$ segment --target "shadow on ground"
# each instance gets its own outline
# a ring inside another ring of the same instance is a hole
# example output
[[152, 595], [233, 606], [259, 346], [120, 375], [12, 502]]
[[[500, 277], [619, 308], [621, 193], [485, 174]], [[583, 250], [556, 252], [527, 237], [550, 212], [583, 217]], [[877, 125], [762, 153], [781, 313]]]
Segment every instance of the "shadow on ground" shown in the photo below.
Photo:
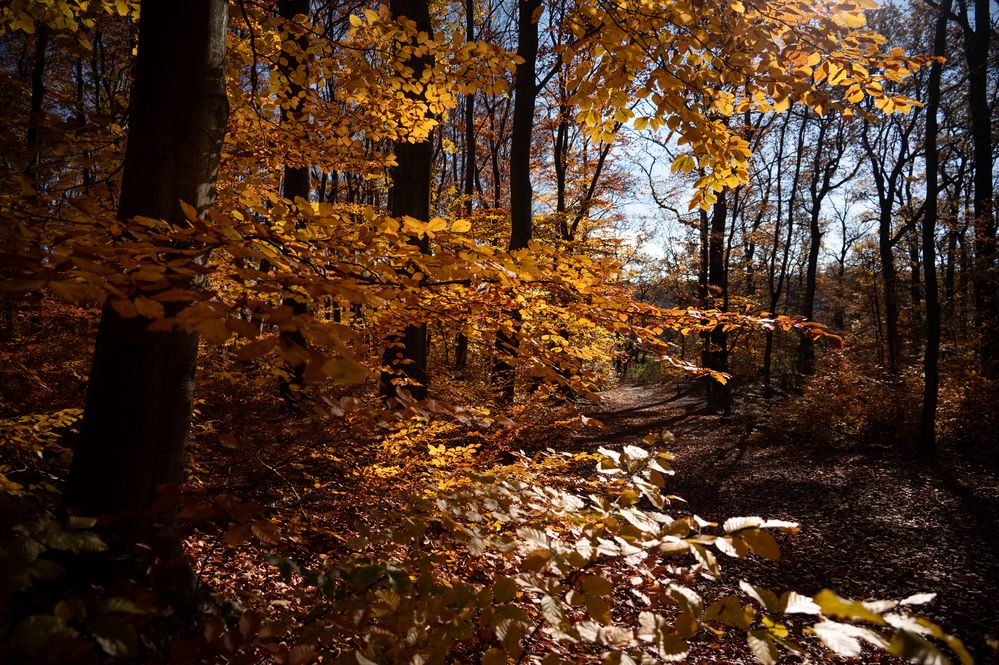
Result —
[[705, 414], [703, 398], [694, 391], [682, 392], [671, 386], [625, 386], [604, 394], [603, 401], [586, 411], [605, 426], [567, 443], [576, 451], [637, 442], [650, 432], [665, 428], [675, 434], [676, 475], [670, 490], [688, 501], [690, 511], [716, 521], [734, 515], [753, 515], [797, 521], [803, 526], [799, 535], [784, 542], [784, 556], [779, 562], [729, 560], [724, 562], [727, 579], [746, 577], [776, 590], [792, 588], [810, 594], [826, 586], [855, 599], [900, 598], [918, 592], [937, 592], [937, 599], [923, 611], [963, 638], [980, 663], [996, 662], [996, 652], [987, 645], [987, 639], [999, 637], [999, 513], [999, 475], [994, 464], [976, 451], [947, 449], [932, 461], [899, 451], [882, 449], [866, 453], [821, 449], [804, 442], [791, 445], [727, 419]]

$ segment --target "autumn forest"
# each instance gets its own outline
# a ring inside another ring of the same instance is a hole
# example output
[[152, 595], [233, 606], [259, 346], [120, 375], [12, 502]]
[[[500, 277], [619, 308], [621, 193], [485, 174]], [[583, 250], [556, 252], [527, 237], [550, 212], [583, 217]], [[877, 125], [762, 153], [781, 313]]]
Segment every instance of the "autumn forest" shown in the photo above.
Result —
[[990, 663], [999, 654], [999, 275], [995, 162], [999, 97], [998, 8], [987, 0], [602, 0], [4, 0], [0, 19], [0, 663], [556, 664], [747, 663]]

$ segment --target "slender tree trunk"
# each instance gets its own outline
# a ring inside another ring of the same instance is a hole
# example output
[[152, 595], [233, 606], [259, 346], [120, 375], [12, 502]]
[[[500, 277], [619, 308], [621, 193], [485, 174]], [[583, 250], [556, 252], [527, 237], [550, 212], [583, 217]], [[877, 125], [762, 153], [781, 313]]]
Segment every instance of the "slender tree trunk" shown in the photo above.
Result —
[[556, 196], [556, 212], [559, 235], [562, 240], [569, 240], [569, 226], [567, 216], [566, 185], [568, 141], [568, 117], [569, 109], [561, 103], [558, 107], [558, 121], [555, 139], [553, 143], [553, 164], [555, 172]]
[[[792, 115], [788, 113], [781, 127], [778, 143], [776, 166], [776, 203], [777, 213], [774, 228], [773, 243], [768, 260], [768, 273], [769, 311], [771, 315], [776, 315], [776, 311], [779, 301], [781, 288], [777, 278], [777, 257], [780, 247], [782, 217], [783, 213], [782, 192], [784, 149], [787, 129]], [[772, 392], [771, 383], [774, 334], [772, 330], [767, 330], [766, 335], [766, 341], [761, 372], [763, 379], [763, 387], [764, 395], [769, 396]]]
[[910, 301], [913, 312], [913, 321], [916, 328], [921, 328], [923, 323], [922, 318], [922, 286], [920, 274], [920, 237], [916, 228], [910, 233], [908, 250], [910, 271], [909, 290]]
[[[470, 93], [465, 96], [464, 120], [465, 124], [464, 147], [464, 181], [465, 211], [466, 217], [472, 217], [476, 166], [475, 100], [474, 93]], [[455, 367], [459, 374], [463, 375], [467, 367], [468, 345], [468, 339], [464, 332], [459, 331], [456, 339], [455, 360]], [[474, 0], [466, 0], [465, 5], [466, 32], [465, 37], [467, 43], [474, 41]]]
[[[822, 233], [820, 225], [821, 206], [823, 197], [819, 182], [822, 177], [821, 160], [828, 125], [825, 119], [820, 117], [818, 121], [819, 129], [814, 148], [815, 152], [812, 171], [810, 175], [810, 198], [808, 249], [806, 264], [806, 273], [805, 286], [802, 298], [801, 314], [811, 321], [814, 317], [814, 309], [817, 285], [817, 275], [819, 251], [821, 246]], [[814, 374], [815, 358], [814, 341], [807, 336], [802, 336], [799, 345], [799, 369], [804, 374]], [[799, 144], [799, 150], [804, 147]]]
[[[518, 0], [518, 45], [517, 54], [523, 61], [516, 66], [514, 88], [514, 107], [510, 154], [510, 197], [511, 231], [509, 250], [513, 251], [526, 248], [533, 235], [533, 196], [531, 178], [531, 150], [537, 90], [536, 71], [539, 38], [538, 19], [542, 5], [541, 0]], [[512, 401], [514, 396], [515, 377], [513, 365], [499, 356], [494, 365], [495, 383], [504, 401]], [[519, 313], [514, 316], [515, 323], [512, 335], [502, 330], [497, 332], [496, 343], [498, 354], [515, 355], [518, 347]]]
[[[396, 217], [408, 216], [425, 221], [430, 219], [430, 212], [434, 141], [432, 135], [417, 143], [401, 142], [395, 144], [396, 165], [392, 170], [392, 187], [390, 193], [390, 211]], [[428, 340], [426, 324], [410, 324], [401, 333], [388, 341], [383, 357], [383, 363], [391, 369], [381, 375], [380, 392], [385, 399], [395, 397], [397, 390], [392, 378], [401, 375], [409, 382], [405, 389], [414, 399], [421, 400], [427, 397], [429, 379], [427, 370]], [[433, 34], [428, 0], [391, 0], [390, 9], [394, 17], [405, 17], [415, 22], [418, 31], [432, 38]], [[413, 78], [418, 81], [425, 70], [434, 66], [433, 55], [410, 58], [406, 65], [413, 70]], [[429, 253], [429, 237], [416, 240], [422, 252]], [[426, 92], [422, 91], [407, 93], [416, 97], [424, 96]]]
[[[713, 308], [724, 309], [723, 299], [727, 284], [727, 276], [725, 268], [725, 233], [728, 215], [725, 192], [718, 192], [718, 200], [712, 211], [708, 253], [709, 257], [708, 282], [709, 296]], [[706, 337], [702, 361], [703, 367], [720, 372], [728, 372], [728, 359], [727, 334], [722, 326], [716, 326]], [[708, 409], [713, 413], [721, 410], [728, 414], [731, 406], [731, 393], [730, 386], [709, 378], [707, 383], [708, 393]]]
[[35, 37], [35, 50], [30, 79], [31, 89], [29, 119], [26, 134], [26, 142], [27, 154], [30, 161], [28, 165], [28, 175], [37, 198], [41, 184], [40, 180], [41, 134], [44, 117], [43, 107], [45, 92], [45, 83], [44, 78], [46, 66], [49, 37], [48, 28], [43, 24], [38, 27]]
[[[186, 222], [178, 202], [189, 202], [202, 215], [215, 203], [215, 184], [228, 113], [224, 68], [227, 4], [224, 0], [143, 0], [121, 195], [117, 218], [126, 224], [137, 215], [162, 219], [179, 226]], [[107, 303], [102, 311], [82, 423], [64, 498], [65, 504], [83, 514], [141, 514], [151, 506], [161, 485], [178, 483], [183, 477], [184, 449], [191, 419], [198, 337], [194, 332], [151, 332], [144, 317], [123, 318]], [[168, 308], [168, 315], [186, 306], [182, 302]]]
[[900, 353], [900, 341], [898, 327], [897, 275], [894, 259], [892, 237], [892, 221], [891, 208], [882, 206], [879, 218], [879, 251], [881, 267], [883, 298], [884, 302], [886, 342], [887, 349], [886, 358], [886, 369], [891, 375], [898, 372]]
[[872, 317], [875, 324], [876, 341], [878, 353], [878, 359], [881, 364], [887, 364], [887, 354], [885, 349], [886, 345], [884, 341], [885, 335], [881, 312], [881, 306], [879, 296], [879, 291], [876, 272], [872, 272], [871, 299], [871, 307]]
[[[281, 382], [280, 393], [287, 403], [296, 404], [301, 397], [307, 363], [307, 343], [305, 337], [297, 327], [280, 333], [280, 344], [291, 360], [292, 374], [291, 379]], [[298, 58], [286, 56], [285, 64], [280, 67], [288, 88], [287, 100], [281, 109], [281, 122], [285, 125], [304, 122], [301, 106], [304, 102], [300, 98], [303, 90], [295, 75], [296, 70], [307, 65]], [[292, 203], [293, 209], [300, 204], [307, 204], [311, 193], [310, 165], [298, 163], [285, 163], [283, 171], [283, 197]], [[287, 24], [291, 24], [297, 16], [309, 17], [310, 0], [280, 0], [279, 7], [280, 16]], [[286, 298], [283, 304], [291, 309], [296, 318], [307, 312], [307, 304], [295, 298]], [[308, 47], [308, 37], [304, 34], [297, 39], [296, 48], [305, 51]]]
[[[75, 74], [77, 90], [76, 88], [77, 97], [76, 104], [75, 120], [78, 130], [82, 132], [87, 124], [87, 118], [85, 94], [85, 86], [83, 61], [83, 57], [77, 57]], [[90, 165], [91, 151], [86, 151], [81, 157], [82, 161], [81, 170], [81, 184], [85, 195], [89, 195], [91, 186], [93, 182]]]
[[988, 81], [992, 28], [990, 16], [991, 0], [974, 0], [975, 24], [973, 31], [966, 31], [965, 50], [968, 64], [969, 108], [971, 119], [971, 133], [974, 155], [974, 197], [973, 201], [975, 245], [974, 275], [973, 279], [977, 333], [979, 337], [979, 352], [982, 374], [992, 378], [999, 377], [999, 301], [997, 297], [996, 234], [997, 230], [993, 207], [993, 168], [991, 111], [989, 102]]
[[524, 61], [517, 65], [515, 75], [513, 125], [511, 135], [510, 158], [510, 191], [511, 233], [509, 247], [510, 251], [526, 248], [533, 235], [533, 193], [531, 179], [531, 151], [537, 91], [536, 76], [536, 65], [539, 39], [538, 14], [542, 6], [541, 0], [518, 0], [518, 44], [517, 55]]
[[[926, 340], [924, 350], [924, 387], [918, 444], [920, 449], [932, 453], [936, 447], [935, 427], [939, 388], [939, 372], [938, 363], [941, 331], [940, 310], [938, 299], [935, 253], [936, 249], [935, 240], [938, 210], [939, 183], [938, 179], [939, 157], [937, 150], [938, 118], [942, 65], [941, 61], [935, 61], [931, 68], [928, 85], [926, 115], [926, 206], [924, 214], [922, 233], [922, 245], [926, 292]], [[948, 16], [951, 9], [952, 0], [942, 0], [934, 36], [934, 55], [940, 57], [945, 55]]]
[[[794, 232], [794, 210], [800, 180], [804, 141], [807, 119], [807, 115], [802, 118], [798, 135], [795, 161], [787, 209], [787, 230], [780, 267], [776, 284], [771, 296], [771, 312], [776, 313], [784, 287], [785, 283], [789, 281], [788, 275], [790, 254]], [[764, 356], [764, 370], [765, 390], [769, 392], [772, 378], [773, 348], [774, 336], [773, 332], [767, 332], [767, 343]], [[783, 147], [784, 135], [782, 130], [780, 154], [783, 154]], [[778, 206], [781, 205], [780, 189], [778, 189]]]
[[[813, 208], [810, 212], [809, 225], [809, 238], [805, 286], [803, 294], [801, 312], [804, 317], [810, 320], [814, 319], [817, 284], [817, 276], [819, 252], [821, 247], [822, 231], [820, 227], [820, 202], [813, 202]], [[799, 345], [799, 357], [800, 369], [803, 374], [813, 374], [815, 370], [815, 350], [813, 340], [807, 336], [802, 336]]]
[[[42, 184], [40, 171], [41, 159], [41, 134], [44, 118], [45, 72], [49, 39], [48, 27], [41, 23], [36, 31], [32, 66], [30, 72], [30, 101], [25, 144], [25, 153], [29, 159], [24, 172], [32, 188], [31, 202], [36, 206], [41, 204], [40, 188]], [[0, 338], [8, 339], [13, 337], [16, 317], [14, 301], [7, 297], [0, 296]]]
[[699, 210], [699, 252], [698, 275], [698, 297], [701, 307], [708, 308], [709, 304], [708, 298], [709, 292], [708, 284], [709, 280], [709, 252], [710, 220], [705, 210]]
[[952, 318], [955, 313], [955, 271], [957, 240], [957, 233], [952, 229], [947, 232], [947, 247], [944, 290], [947, 313], [948, 318]]

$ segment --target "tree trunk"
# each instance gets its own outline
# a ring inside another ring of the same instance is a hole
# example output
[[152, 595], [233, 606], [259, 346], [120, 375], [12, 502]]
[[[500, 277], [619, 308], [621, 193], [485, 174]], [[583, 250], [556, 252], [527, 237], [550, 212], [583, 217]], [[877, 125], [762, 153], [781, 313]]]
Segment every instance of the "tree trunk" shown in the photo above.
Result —
[[41, 185], [39, 169], [41, 160], [41, 133], [44, 117], [43, 105], [45, 90], [44, 78], [49, 37], [48, 28], [43, 23], [38, 28], [35, 38], [35, 51], [31, 74], [30, 104], [29, 119], [26, 134], [26, 145], [29, 162], [27, 172], [37, 199], [37, 194]]
[[991, 113], [988, 90], [989, 59], [992, 27], [990, 17], [991, 0], [975, 0], [975, 25], [973, 31], [966, 29], [965, 50], [968, 68], [969, 106], [975, 169], [973, 206], [974, 216], [975, 254], [973, 282], [980, 361], [983, 375], [993, 378], [999, 377], [999, 305], [997, 298], [996, 229], [993, 206], [993, 166]]
[[[781, 287], [777, 279], [777, 257], [780, 247], [782, 215], [783, 211], [782, 194], [784, 149], [787, 129], [792, 115], [788, 112], [780, 130], [777, 150], [776, 169], [776, 204], [777, 212], [774, 227], [773, 243], [768, 258], [768, 274], [769, 312], [771, 316], [776, 315], [776, 310], [779, 302]], [[761, 372], [763, 379], [763, 387], [764, 395], [770, 396], [772, 392], [771, 385], [774, 333], [769, 329], [766, 333], [766, 341]], [[800, 165], [800, 152], [797, 160]]]
[[900, 341], [898, 327], [897, 282], [897, 274], [894, 262], [892, 235], [892, 221], [891, 208], [882, 206], [879, 217], [879, 251], [881, 267], [883, 296], [884, 302], [887, 353], [886, 358], [886, 369], [891, 375], [898, 372], [900, 353]]
[[[819, 252], [821, 247], [822, 231], [820, 227], [820, 207], [819, 203], [813, 203], [813, 208], [810, 212], [809, 225], [809, 239], [805, 286], [802, 303], [802, 315], [810, 321], [814, 318], [817, 283], [817, 276]], [[814, 341], [807, 336], [802, 336], [799, 345], [799, 357], [800, 371], [804, 374], [813, 374], [815, 370], [815, 356]], [[817, 150], [822, 146], [816, 146]]]
[[[820, 220], [822, 197], [819, 182], [822, 176], [820, 166], [825, 137], [828, 126], [826, 120], [818, 117], [819, 128], [814, 148], [815, 152], [810, 180], [811, 205], [809, 212], [809, 232], [805, 287], [803, 292], [801, 314], [809, 320], [813, 320], [817, 283], [817, 274], [819, 251], [821, 247], [822, 232], [820, 226]], [[799, 345], [799, 369], [804, 374], [814, 374], [815, 360], [814, 341], [807, 336], [802, 336]], [[799, 151], [805, 147], [799, 144]]]
[[[474, 92], [470, 92], [465, 96], [464, 120], [465, 124], [464, 167], [464, 181], [465, 211], [466, 217], [472, 217], [476, 164], [475, 102]], [[468, 339], [464, 332], [459, 331], [457, 335], [455, 355], [455, 367], [460, 376], [467, 370]], [[466, 33], [465, 38], [467, 43], [474, 41], [474, 0], [466, 0], [465, 5]]]
[[[409, 216], [426, 222], [430, 217], [433, 157], [433, 135], [418, 143], [400, 142], [395, 144], [396, 165], [392, 170], [392, 183], [389, 206], [393, 217]], [[383, 356], [383, 363], [391, 369], [381, 375], [380, 394], [385, 399], [395, 397], [397, 390], [392, 378], [402, 375], [407, 380], [407, 390], [414, 399], [421, 400], [427, 397], [428, 381], [427, 363], [428, 351], [427, 328], [425, 324], [411, 324], [388, 341]], [[433, 34], [428, 0], [391, 0], [390, 7], [393, 17], [405, 17], [415, 22], [418, 31], [432, 38]], [[407, 60], [407, 66], [413, 69], [413, 80], [419, 80], [425, 69], [434, 67], [433, 56], [429, 54]], [[423, 253], [429, 253], [429, 238], [425, 236], [416, 241]], [[425, 91], [406, 93], [417, 98], [424, 96]]]
[[[298, 328], [281, 332], [280, 341], [282, 348], [290, 351], [292, 374], [290, 380], [281, 381], [279, 392], [288, 404], [296, 404], [301, 397], [307, 363], [306, 339]], [[287, 100], [281, 109], [281, 121], [283, 125], [304, 122], [300, 106], [305, 102], [299, 98], [303, 91], [301, 85], [292, 81], [298, 80], [294, 72], [307, 64], [297, 58], [287, 57], [281, 66], [283, 78], [287, 81]], [[311, 165], [296, 163], [285, 163], [283, 171], [283, 197], [292, 203], [293, 209], [300, 201], [305, 203], [309, 201], [311, 187], [310, 176]], [[298, 15], [309, 17], [309, 0], [281, 0], [279, 4], [280, 17], [289, 25]], [[291, 308], [295, 317], [307, 313], [307, 304], [293, 298], [286, 298], [283, 305]], [[308, 48], [308, 36], [304, 34], [297, 39], [297, 48], [303, 51]]]
[[[935, 61], [932, 65], [928, 82], [926, 128], [926, 202], [922, 232], [922, 246], [926, 293], [926, 340], [924, 350], [924, 387], [918, 444], [920, 449], [926, 452], [934, 452], [936, 445], [935, 430], [939, 388], [939, 370], [938, 366], [941, 326], [937, 286], [935, 234], [938, 214], [939, 184], [938, 180], [939, 158], [937, 147], [938, 119], [942, 66], [941, 61]], [[951, 0], [943, 0], [937, 20], [934, 41], [934, 55], [941, 58], [945, 52], [948, 15], [951, 7]]]
[[517, 55], [524, 61], [517, 65], [515, 75], [513, 125], [511, 135], [510, 162], [510, 193], [511, 233], [509, 247], [510, 251], [526, 248], [533, 235], [533, 195], [531, 179], [531, 149], [537, 92], [536, 69], [539, 36], [538, 15], [542, 5], [541, 0], [519, 0], [518, 33], [518, 44]]
[[920, 237], [918, 234], [918, 230], [914, 228], [909, 238], [909, 244], [908, 249], [910, 273], [909, 288], [909, 296], [913, 313], [912, 317], [915, 329], [921, 328], [923, 324], [922, 317], [922, 287], [920, 273], [921, 268], [920, 263]]
[[[518, 0], [518, 45], [517, 54], [522, 60], [515, 70], [513, 124], [511, 132], [510, 165], [510, 198], [511, 232], [509, 250], [513, 251], [526, 248], [533, 235], [533, 196], [531, 178], [531, 150], [537, 90], [536, 77], [536, 65], [539, 39], [538, 16], [542, 5], [541, 0]], [[494, 364], [494, 382], [502, 399], [512, 401], [514, 397], [515, 381], [514, 366], [499, 356]], [[499, 330], [496, 336], [496, 349], [498, 354], [515, 355], [518, 347], [519, 313], [514, 313], [514, 329], [512, 334]]]
[[[215, 183], [228, 112], [224, 69], [227, 4], [224, 0], [143, 0], [118, 219], [127, 224], [136, 215], [163, 219], [178, 226], [186, 223], [179, 202], [189, 202], [202, 215], [215, 201]], [[141, 317], [126, 319], [105, 303], [97, 337], [83, 419], [64, 498], [65, 504], [83, 514], [139, 515], [152, 506], [161, 485], [182, 481], [185, 444], [191, 419], [198, 336], [188, 332], [153, 332], [148, 329], [150, 321]]]
[[[727, 277], [725, 267], [725, 233], [728, 214], [725, 192], [718, 192], [718, 200], [712, 211], [708, 251], [709, 258], [708, 273], [709, 300], [713, 309], [724, 309], [723, 300], [727, 284]], [[728, 372], [728, 363], [727, 334], [719, 324], [706, 337], [702, 360], [703, 366], [714, 371]], [[714, 413], [720, 410], [729, 413], [731, 405], [731, 392], [729, 386], [709, 378], [707, 385], [708, 410]]]
[[[795, 163], [789, 196], [787, 211], [787, 234], [785, 239], [780, 268], [775, 285], [771, 289], [770, 312], [776, 314], [784, 288], [785, 283], [789, 281], [788, 274], [790, 254], [794, 232], [794, 209], [800, 180], [804, 141], [808, 116], [804, 115], [802, 119], [797, 139], [797, 146], [795, 152]], [[764, 389], [767, 394], [771, 392], [772, 371], [774, 344], [774, 335], [773, 331], [768, 331], [763, 367], [764, 381]], [[778, 216], [774, 240], [776, 250], [780, 227], [781, 188], [778, 186]], [[782, 159], [785, 136], [782, 129], [779, 153]], [[780, 184], [780, 175], [778, 170], [778, 185]]]

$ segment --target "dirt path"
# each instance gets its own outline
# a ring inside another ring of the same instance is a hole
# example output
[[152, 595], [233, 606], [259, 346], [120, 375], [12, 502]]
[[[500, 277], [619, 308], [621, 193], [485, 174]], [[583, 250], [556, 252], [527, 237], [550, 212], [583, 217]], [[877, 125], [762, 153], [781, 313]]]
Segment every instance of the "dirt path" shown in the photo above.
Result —
[[916, 592], [937, 592], [939, 597], [924, 611], [964, 639], [980, 663], [997, 662], [995, 651], [987, 646], [986, 636], [999, 637], [999, 490], [999, 472], [994, 464], [971, 458], [969, 451], [946, 451], [933, 460], [915, 458], [900, 451], [881, 450], [863, 454], [818, 448], [805, 442], [791, 446], [734, 421], [705, 414], [703, 398], [695, 392], [680, 393], [670, 386], [623, 386], [603, 395], [603, 401], [587, 411], [606, 426], [574, 441], [574, 449], [638, 442], [648, 432], [666, 427], [675, 434], [676, 475], [670, 490], [688, 501], [690, 510], [709, 520], [748, 514], [801, 522], [802, 532], [784, 545], [784, 556], [779, 562], [723, 560], [723, 572], [729, 580], [745, 576], [777, 590], [792, 588], [810, 594], [826, 586], [856, 598], [900, 598]]

